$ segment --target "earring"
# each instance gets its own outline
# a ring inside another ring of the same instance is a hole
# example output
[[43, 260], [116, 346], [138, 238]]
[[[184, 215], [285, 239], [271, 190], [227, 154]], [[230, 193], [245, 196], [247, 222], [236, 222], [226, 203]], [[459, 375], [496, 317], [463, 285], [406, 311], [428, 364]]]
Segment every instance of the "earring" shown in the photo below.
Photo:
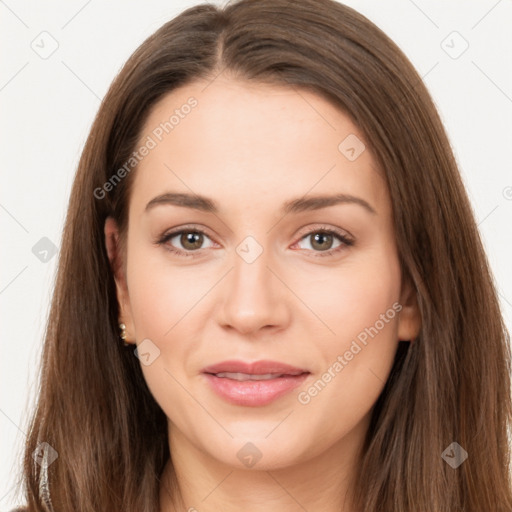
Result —
[[126, 325], [123, 323], [121, 323], [120, 322], [119, 327], [121, 331], [120, 335], [120, 339], [124, 342], [124, 346], [126, 347], [130, 345], [130, 344], [126, 342]]

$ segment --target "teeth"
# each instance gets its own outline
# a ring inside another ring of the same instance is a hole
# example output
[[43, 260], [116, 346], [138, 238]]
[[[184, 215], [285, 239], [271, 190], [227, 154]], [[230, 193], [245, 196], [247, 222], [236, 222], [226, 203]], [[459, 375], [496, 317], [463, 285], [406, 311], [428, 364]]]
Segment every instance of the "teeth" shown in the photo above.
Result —
[[221, 372], [216, 374], [217, 377], [228, 378], [239, 381], [256, 380], [267, 380], [277, 378], [282, 376], [284, 374], [271, 374], [273, 373], [265, 374], [257, 374], [259, 375], [253, 374], [238, 373], [226, 372]]

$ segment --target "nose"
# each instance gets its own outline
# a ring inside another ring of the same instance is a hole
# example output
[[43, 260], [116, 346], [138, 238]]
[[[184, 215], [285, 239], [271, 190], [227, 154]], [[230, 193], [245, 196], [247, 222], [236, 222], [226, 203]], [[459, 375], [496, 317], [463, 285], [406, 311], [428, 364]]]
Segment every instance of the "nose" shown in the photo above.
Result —
[[253, 262], [241, 252], [235, 252], [233, 259], [233, 267], [224, 280], [221, 294], [222, 298], [220, 307], [218, 311], [218, 323], [224, 328], [232, 328], [245, 335], [255, 333], [262, 328], [280, 330], [288, 324], [290, 317], [289, 301], [291, 293], [284, 283], [283, 277], [279, 275], [279, 267], [269, 255], [269, 251], [264, 250]]

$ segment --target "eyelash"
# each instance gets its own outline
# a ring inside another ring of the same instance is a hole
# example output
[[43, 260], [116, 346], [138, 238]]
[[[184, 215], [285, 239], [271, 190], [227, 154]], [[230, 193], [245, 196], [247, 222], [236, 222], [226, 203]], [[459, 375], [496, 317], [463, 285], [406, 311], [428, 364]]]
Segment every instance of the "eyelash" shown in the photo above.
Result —
[[[331, 256], [343, 249], [354, 245], [354, 240], [334, 229], [325, 227], [322, 226], [306, 233], [297, 241], [299, 242], [311, 235], [319, 233], [330, 235], [333, 235], [343, 243], [336, 248], [325, 251], [315, 251], [314, 257], [322, 257]], [[166, 233], [159, 238], [156, 242], [156, 244], [161, 245], [167, 244], [168, 241], [178, 235], [185, 233], [198, 233], [210, 238], [205, 231], [199, 228], [186, 227], [178, 230]], [[201, 248], [200, 250], [186, 252], [169, 245], [165, 248], [180, 257], [191, 258], [201, 256]]]

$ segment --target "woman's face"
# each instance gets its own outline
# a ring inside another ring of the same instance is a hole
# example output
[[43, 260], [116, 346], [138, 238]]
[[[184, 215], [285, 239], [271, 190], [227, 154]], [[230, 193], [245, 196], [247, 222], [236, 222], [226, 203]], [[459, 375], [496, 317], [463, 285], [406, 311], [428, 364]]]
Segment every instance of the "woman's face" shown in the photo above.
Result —
[[[168, 417], [171, 450], [189, 449], [206, 458], [238, 467], [276, 468], [289, 466], [328, 453], [335, 457], [364, 436], [373, 406], [389, 374], [399, 340], [410, 340], [418, 333], [418, 313], [402, 286], [388, 190], [360, 130], [341, 111], [314, 93], [281, 86], [251, 84], [219, 77], [211, 83], [197, 82], [167, 94], [150, 113], [137, 146], [140, 163], [134, 172], [129, 212], [125, 269], [117, 273], [118, 295], [129, 340], [137, 343], [142, 372], [155, 399]], [[115, 256], [116, 225], [110, 218], [105, 225], [110, 257]]]

